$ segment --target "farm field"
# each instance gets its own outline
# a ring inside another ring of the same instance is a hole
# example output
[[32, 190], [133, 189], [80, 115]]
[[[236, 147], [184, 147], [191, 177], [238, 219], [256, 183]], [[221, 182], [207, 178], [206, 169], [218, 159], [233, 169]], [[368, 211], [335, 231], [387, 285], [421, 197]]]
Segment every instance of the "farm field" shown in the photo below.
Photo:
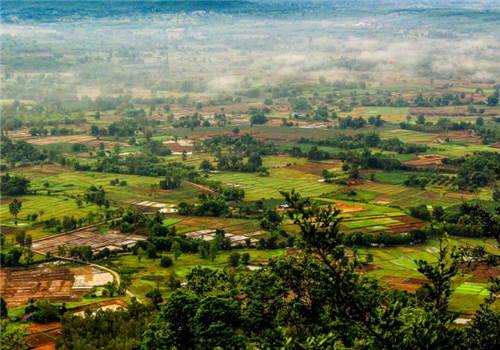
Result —
[[106, 248], [110, 250], [120, 249], [124, 246], [130, 247], [139, 241], [145, 240], [144, 236], [125, 234], [120, 234], [116, 231], [102, 234], [95, 232], [95, 229], [79, 229], [74, 231], [36, 240], [33, 241], [32, 249], [39, 254], [45, 254], [49, 252], [56, 256], [58, 252], [58, 246], [64, 245], [68, 247], [81, 246], [90, 246], [95, 254], [96, 253]]
[[15, 269], [3, 268], [1, 272], [1, 294], [10, 307], [14, 308], [26, 304], [30, 299], [39, 300], [49, 299], [52, 302], [78, 302], [82, 301], [82, 294], [89, 292], [97, 286], [101, 286], [113, 281], [113, 276], [108, 272], [103, 271], [90, 267], [83, 267], [71, 268], [45, 264], [45, 266], [40, 266], [24, 269]]
[[[160, 259], [151, 259], [143, 258], [140, 263], [135, 255], [125, 255], [115, 258], [109, 258], [103, 261], [103, 265], [111, 268], [127, 278], [131, 280], [130, 291], [140, 298], [145, 298], [145, 294], [156, 288], [155, 276], [160, 276], [162, 280], [166, 281], [170, 269], [159, 266]], [[213, 262], [209, 259], [203, 259], [197, 254], [182, 254], [176, 261], [172, 254], [166, 254], [173, 259], [173, 270], [181, 281], [183, 282], [187, 273], [192, 269], [197, 266], [220, 270], [228, 267], [227, 259], [230, 253], [226, 251], [218, 254]], [[239, 254], [249, 253], [251, 257], [250, 262], [251, 265], [258, 266], [265, 264], [268, 259], [280, 256], [285, 256], [287, 250], [251, 250], [238, 250]], [[159, 288], [162, 293], [168, 295], [172, 291], [161, 282]], [[248, 271], [244, 271], [242, 265], [238, 269], [238, 273], [252, 273]]]
[[[380, 280], [387, 287], [415, 292], [419, 287], [428, 282], [423, 275], [418, 272], [414, 260], [425, 260], [432, 263], [436, 261], [439, 248], [439, 241], [434, 238], [425, 243], [409, 246], [382, 248], [364, 248], [357, 251], [362, 256], [372, 253], [374, 260], [373, 265], [375, 269], [365, 273]], [[473, 314], [487, 295], [488, 277], [500, 275], [500, 268], [486, 270], [485, 266], [469, 267], [465, 264], [461, 266], [462, 274], [456, 276], [453, 287], [455, 291], [451, 298], [450, 304], [453, 310], [465, 314]], [[455, 246], [462, 246], [466, 244], [477, 246], [484, 246], [488, 249], [495, 249], [492, 241], [486, 241], [475, 239], [465, 239], [457, 237], [450, 237], [450, 245]], [[495, 309], [500, 310], [500, 306], [496, 305]]]
[[[325, 193], [329, 193], [338, 190], [340, 186], [333, 184], [329, 184], [318, 181], [322, 178], [304, 172], [295, 170], [287, 167], [269, 169], [270, 176], [262, 177], [257, 174], [243, 173], [225, 173], [211, 174], [209, 178], [226, 183], [240, 185], [245, 191], [245, 199], [250, 200], [281, 198], [279, 191], [286, 191], [293, 188], [302, 193], [306, 193], [310, 196], [317, 196]], [[328, 168], [327, 164], [324, 168]]]

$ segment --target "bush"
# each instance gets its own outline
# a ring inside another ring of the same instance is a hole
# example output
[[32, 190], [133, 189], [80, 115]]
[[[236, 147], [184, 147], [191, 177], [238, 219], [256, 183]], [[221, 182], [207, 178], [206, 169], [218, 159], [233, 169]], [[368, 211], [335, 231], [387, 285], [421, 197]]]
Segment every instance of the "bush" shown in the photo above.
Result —
[[171, 258], [167, 256], [166, 256], [161, 259], [160, 266], [164, 267], [165, 268], [171, 267], [173, 264], [173, 262]]

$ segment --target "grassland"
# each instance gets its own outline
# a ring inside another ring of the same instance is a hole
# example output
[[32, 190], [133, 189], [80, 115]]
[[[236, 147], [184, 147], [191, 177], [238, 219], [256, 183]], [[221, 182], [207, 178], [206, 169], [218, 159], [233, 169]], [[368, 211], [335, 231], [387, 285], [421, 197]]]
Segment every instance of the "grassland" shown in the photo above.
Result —
[[[159, 266], [160, 259], [151, 259], [143, 258], [140, 263], [135, 255], [126, 255], [116, 258], [111, 258], [104, 261], [104, 265], [117, 271], [131, 281], [130, 289], [134, 294], [140, 298], [145, 298], [145, 294], [156, 288], [155, 276], [162, 276], [165, 282], [170, 271], [166, 268]], [[220, 252], [213, 262], [209, 259], [202, 259], [199, 255], [189, 254], [183, 254], [176, 261], [172, 255], [168, 254], [174, 261], [173, 269], [182, 283], [185, 279], [185, 276], [196, 266], [200, 266], [220, 270], [228, 267], [227, 258], [231, 252]], [[239, 254], [249, 253], [251, 257], [251, 261], [258, 259], [260, 261], [279, 256], [284, 256], [287, 251], [281, 250], [271, 250], [267, 251], [257, 250], [240, 250]], [[167, 295], [171, 292], [170, 288], [161, 283], [159, 288], [163, 295]], [[244, 271], [242, 265], [236, 270], [239, 274], [252, 272]]]

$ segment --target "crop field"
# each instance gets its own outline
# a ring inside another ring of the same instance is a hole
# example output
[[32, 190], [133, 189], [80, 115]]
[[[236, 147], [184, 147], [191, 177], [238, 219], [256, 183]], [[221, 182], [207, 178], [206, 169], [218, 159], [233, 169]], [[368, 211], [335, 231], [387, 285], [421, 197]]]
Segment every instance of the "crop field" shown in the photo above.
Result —
[[[125, 255], [115, 258], [109, 258], [104, 261], [105, 265], [131, 280], [130, 291], [140, 298], [145, 298], [145, 294], [157, 287], [156, 286], [155, 278], [160, 275], [159, 279], [165, 282], [170, 271], [168, 268], [164, 268], [159, 265], [161, 259], [148, 259], [144, 257], [139, 263], [137, 256], [131, 255]], [[218, 254], [213, 262], [209, 259], [203, 259], [197, 254], [182, 254], [176, 261], [171, 254], [166, 254], [173, 259], [173, 269], [181, 281], [184, 281], [185, 277], [194, 267], [199, 266], [215, 269], [223, 269], [228, 267], [227, 259], [230, 253], [226, 251]], [[267, 259], [286, 255], [286, 250], [255, 250], [238, 250], [239, 254], [249, 253], [251, 257], [250, 263], [254, 266], [267, 263]], [[159, 288], [163, 295], [168, 295], [172, 291], [161, 282]], [[241, 267], [238, 273], [251, 273], [246, 271]]]
[[279, 191], [287, 191], [294, 189], [301, 193], [306, 193], [310, 196], [317, 196], [325, 193], [329, 193], [338, 190], [341, 186], [318, 181], [320, 177], [285, 167], [283, 168], [275, 168], [269, 170], [270, 176], [263, 177], [252, 173], [229, 173], [223, 172], [215, 174], [211, 174], [210, 178], [221, 182], [241, 185], [245, 192], [245, 199], [252, 200], [275, 198], [281, 197]]
[[[414, 260], [425, 260], [431, 262], [436, 262], [439, 244], [437, 240], [433, 239], [422, 244], [388, 248], [369, 248], [361, 249], [357, 252], [362, 256], [366, 254], [372, 254], [374, 258], [372, 265], [376, 268], [366, 273], [382, 281], [387, 287], [405, 290], [413, 292], [425, 283], [429, 283], [422, 274], [417, 271], [418, 267]], [[500, 269], [486, 269], [483, 265], [469, 268], [464, 264], [461, 268], [462, 274], [456, 277], [454, 286], [455, 292], [451, 298], [451, 309], [467, 314], [471, 314], [475, 312], [488, 294], [486, 288], [489, 276], [500, 276]], [[451, 237], [450, 245], [458, 246], [468, 244], [479, 246], [484, 246], [488, 249], [494, 249], [490, 242], [477, 239], [464, 239]], [[500, 306], [496, 304], [495, 309], [500, 310]]]

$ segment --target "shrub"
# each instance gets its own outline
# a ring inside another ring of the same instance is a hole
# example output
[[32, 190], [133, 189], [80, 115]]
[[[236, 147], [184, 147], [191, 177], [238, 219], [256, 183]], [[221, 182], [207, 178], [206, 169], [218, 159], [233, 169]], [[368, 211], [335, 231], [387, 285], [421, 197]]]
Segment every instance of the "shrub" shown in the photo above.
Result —
[[171, 267], [173, 264], [173, 262], [171, 258], [167, 256], [165, 256], [161, 259], [160, 266], [161, 266], [165, 268]]

